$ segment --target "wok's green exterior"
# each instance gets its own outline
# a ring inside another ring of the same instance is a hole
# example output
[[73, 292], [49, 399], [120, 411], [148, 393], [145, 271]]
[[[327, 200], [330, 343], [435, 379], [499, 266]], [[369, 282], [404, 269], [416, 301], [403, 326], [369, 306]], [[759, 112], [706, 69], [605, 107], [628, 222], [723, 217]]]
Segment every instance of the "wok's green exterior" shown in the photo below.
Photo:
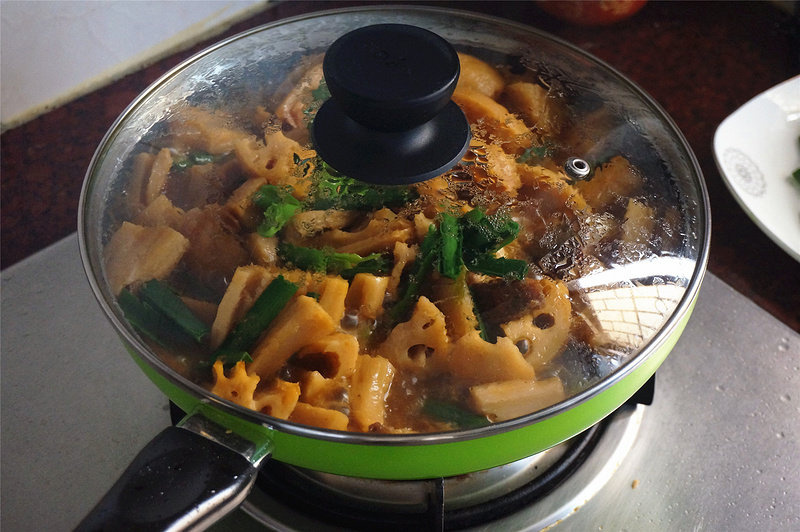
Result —
[[384, 443], [356, 443], [320, 439], [270, 428], [245, 419], [231, 408], [206, 402], [171, 381], [138, 356], [133, 349], [129, 349], [134, 359], [153, 382], [178, 406], [186, 412], [199, 413], [261, 446], [272, 449], [272, 458], [290, 464], [328, 473], [367, 478], [403, 480], [446, 477], [482, 470], [514, 461], [547, 449], [589, 428], [617, 409], [652, 376], [674, 346], [684, 328], [694, 306], [694, 300], [661, 344], [648, 354], [642, 353], [643, 360], [625, 376], [577, 405], [553, 416], [515, 429], [495, 432], [469, 439], [408, 445], [392, 443], [390, 438]]

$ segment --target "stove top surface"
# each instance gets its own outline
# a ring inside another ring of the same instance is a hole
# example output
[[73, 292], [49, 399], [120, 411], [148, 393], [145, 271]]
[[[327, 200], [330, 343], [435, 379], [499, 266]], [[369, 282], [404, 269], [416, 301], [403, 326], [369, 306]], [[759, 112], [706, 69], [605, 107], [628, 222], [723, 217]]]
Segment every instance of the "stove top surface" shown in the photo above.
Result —
[[[694, 313], [677, 345], [659, 370], [653, 405], [644, 408], [626, 450], [609, 462], [613, 470], [600, 490], [590, 481], [574, 495], [557, 498], [559, 517], [551, 530], [800, 530], [800, 371], [800, 336], [709, 273], [703, 283]], [[54, 530], [72, 529], [107, 490], [141, 447], [170, 422], [168, 402], [130, 359], [92, 297], [79, 260], [75, 235], [2, 272], [2, 357], [0, 363], [2, 482], [1, 529]], [[515, 513], [474, 530], [537, 530], [546, 524], [530, 512]], [[212, 528], [219, 531], [264, 530], [248, 515], [239, 509]]]

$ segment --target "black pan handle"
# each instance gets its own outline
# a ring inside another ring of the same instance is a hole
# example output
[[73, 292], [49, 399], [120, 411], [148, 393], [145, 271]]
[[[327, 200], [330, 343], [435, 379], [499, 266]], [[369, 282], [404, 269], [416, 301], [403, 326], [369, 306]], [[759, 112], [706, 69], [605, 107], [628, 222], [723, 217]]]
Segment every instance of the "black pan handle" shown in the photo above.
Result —
[[[250, 492], [264, 454], [246, 452], [253, 444], [217, 425], [215, 430], [207, 430], [214, 422], [192, 415], [181, 427], [169, 427], [156, 436], [135, 458], [119, 479], [75, 530], [82, 532], [109, 531], [203, 530], [237, 507]], [[222, 435], [225, 441], [221, 443], [213, 434]]]

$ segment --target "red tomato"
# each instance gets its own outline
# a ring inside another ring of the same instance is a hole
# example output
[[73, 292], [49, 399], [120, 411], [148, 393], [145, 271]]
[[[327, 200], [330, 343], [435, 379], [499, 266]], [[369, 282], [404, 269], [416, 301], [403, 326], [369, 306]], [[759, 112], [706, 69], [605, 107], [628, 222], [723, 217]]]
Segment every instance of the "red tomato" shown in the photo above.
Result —
[[565, 21], [579, 25], [592, 26], [607, 25], [631, 16], [642, 8], [647, 0], [536, 0], [539, 7], [545, 11]]

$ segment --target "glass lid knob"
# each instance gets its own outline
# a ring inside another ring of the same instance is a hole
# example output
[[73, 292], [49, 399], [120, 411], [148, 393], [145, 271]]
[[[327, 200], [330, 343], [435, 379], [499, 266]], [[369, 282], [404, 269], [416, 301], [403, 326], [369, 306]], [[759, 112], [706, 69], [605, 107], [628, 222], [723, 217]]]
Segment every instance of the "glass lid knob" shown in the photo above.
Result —
[[463, 156], [469, 144], [470, 132], [468, 121], [458, 106], [450, 100], [457, 83], [460, 69], [457, 53], [447, 41], [430, 31], [414, 26], [398, 24], [378, 24], [357, 29], [340, 37], [327, 50], [323, 63], [323, 72], [331, 97], [318, 111], [312, 127], [312, 138], [318, 154], [334, 169], [350, 177], [368, 182], [387, 185], [410, 184], [430, 179], [452, 168]]

